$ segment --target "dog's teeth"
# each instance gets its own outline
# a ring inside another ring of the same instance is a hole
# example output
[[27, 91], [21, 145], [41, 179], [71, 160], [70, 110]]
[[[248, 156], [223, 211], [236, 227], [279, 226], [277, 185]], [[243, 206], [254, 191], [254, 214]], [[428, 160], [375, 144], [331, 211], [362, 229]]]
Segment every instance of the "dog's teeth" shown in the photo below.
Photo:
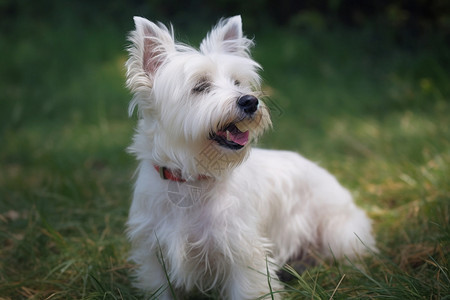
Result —
[[243, 132], [248, 131], [248, 127], [246, 123], [247, 122], [238, 122], [240, 123], [236, 123], [235, 125], [239, 131]]
[[231, 138], [229, 130], [226, 130], [226, 139], [229, 141], [231, 141]]

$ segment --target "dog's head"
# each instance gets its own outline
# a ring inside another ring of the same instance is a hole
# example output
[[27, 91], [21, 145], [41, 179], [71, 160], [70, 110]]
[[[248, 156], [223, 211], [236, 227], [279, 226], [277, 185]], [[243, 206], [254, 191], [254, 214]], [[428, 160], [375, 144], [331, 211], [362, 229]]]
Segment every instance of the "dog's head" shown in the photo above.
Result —
[[185, 177], [205, 174], [216, 177], [223, 175], [229, 170], [244, 160], [250, 148], [249, 143], [255, 139], [271, 124], [268, 111], [261, 99], [259, 71], [260, 66], [250, 58], [249, 49], [252, 45], [252, 41], [243, 36], [240, 15], [230, 18], [221, 20], [201, 43], [199, 50], [175, 41], [173, 31], [161, 24], [156, 24], [139, 17], [134, 17], [136, 28], [130, 35], [129, 59], [127, 63], [127, 85], [134, 95], [130, 108], [130, 114], [137, 107], [140, 119], [137, 133], [131, 150], [141, 159], [149, 159], [154, 163], [174, 169], [180, 169]]

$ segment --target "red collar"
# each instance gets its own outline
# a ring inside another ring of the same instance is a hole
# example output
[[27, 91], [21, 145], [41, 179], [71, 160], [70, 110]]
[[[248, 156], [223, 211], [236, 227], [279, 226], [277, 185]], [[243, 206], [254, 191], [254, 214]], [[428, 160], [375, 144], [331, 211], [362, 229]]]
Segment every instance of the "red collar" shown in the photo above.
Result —
[[[186, 180], [182, 178], [180, 172], [174, 172], [169, 169], [165, 168], [167, 167], [162, 167], [155, 165], [154, 166], [154, 167], [158, 173], [159, 173], [161, 178], [165, 180], [169, 180], [179, 182], [186, 182]], [[205, 175], [199, 175], [197, 178], [197, 180], [204, 180], [210, 178], [209, 176]]]

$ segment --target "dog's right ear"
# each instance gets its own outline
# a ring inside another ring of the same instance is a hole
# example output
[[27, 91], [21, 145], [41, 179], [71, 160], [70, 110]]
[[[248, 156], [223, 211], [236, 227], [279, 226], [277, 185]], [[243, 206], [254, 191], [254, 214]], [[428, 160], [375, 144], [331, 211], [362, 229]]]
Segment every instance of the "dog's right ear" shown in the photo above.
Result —
[[132, 85], [133, 77], [141, 75], [144, 73], [149, 79], [152, 86], [154, 75], [158, 69], [165, 60], [170, 52], [175, 51], [175, 42], [173, 36], [173, 30], [169, 30], [166, 26], [161, 23], [156, 24], [142, 17], [134, 17], [134, 20], [136, 29], [129, 34], [129, 41], [132, 43], [128, 49], [129, 55], [129, 59], [127, 63], [127, 71], [128, 85]]

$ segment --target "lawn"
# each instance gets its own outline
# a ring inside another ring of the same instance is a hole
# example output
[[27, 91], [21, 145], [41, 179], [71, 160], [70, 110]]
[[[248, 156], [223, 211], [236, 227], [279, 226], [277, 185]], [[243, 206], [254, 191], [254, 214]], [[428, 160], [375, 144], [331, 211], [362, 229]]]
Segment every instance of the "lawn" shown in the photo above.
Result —
[[[353, 266], [332, 262], [326, 262], [299, 275], [289, 285], [288, 299], [354, 299], [371, 298], [422, 299], [448, 299], [450, 292], [449, 266], [450, 250], [450, 47], [436, 34], [405, 45], [397, 43], [382, 31], [342, 28], [317, 32], [269, 28], [257, 33], [254, 56], [263, 66], [264, 85], [275, 126], [260, 142], [261, 147], [295, 150], [326, 167], [352, 192], [358, 204], [366, 210], [373, 220], [380, 253]], [[111, 23], [74, 26], [70, 21], [54, 28], [44, 22], [32, 27], [18, 28], [0, 37], [0, 237], [0, 299], [139, 299], [139, 293], [131, 287], [129, 272], [132, 267], [125, 259], [129, 248], [124, 232], [136, 161], [126, 153], [137, 117], [127, 118], [127, 105], [131, 95], [124, 89], [125, 33], [133, 27], [130, 19], [129, 28], [118, 28]]]

